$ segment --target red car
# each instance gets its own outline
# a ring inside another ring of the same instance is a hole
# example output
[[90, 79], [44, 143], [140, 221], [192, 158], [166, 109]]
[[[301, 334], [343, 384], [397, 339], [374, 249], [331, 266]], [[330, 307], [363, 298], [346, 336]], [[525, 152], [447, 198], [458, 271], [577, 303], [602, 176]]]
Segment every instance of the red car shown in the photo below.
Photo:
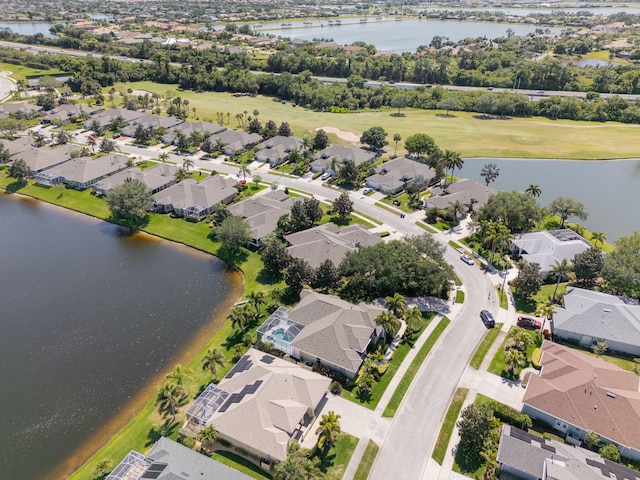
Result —
[[541, 327], [541, 322], [535, 319], [529, 317], [519, 316], [517, 320], [517, 326], [524, 328], [533, 329], [540, 329]]

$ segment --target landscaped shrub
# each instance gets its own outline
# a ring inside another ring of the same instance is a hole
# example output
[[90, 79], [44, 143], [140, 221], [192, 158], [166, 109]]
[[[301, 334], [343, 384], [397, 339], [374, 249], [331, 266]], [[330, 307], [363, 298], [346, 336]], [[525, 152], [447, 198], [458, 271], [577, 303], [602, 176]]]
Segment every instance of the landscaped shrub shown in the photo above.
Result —
[[181, 437], [180, 439], [180, 443], [181, 443], [186, 447], [192, 449], [194, 448], [196, 443], [196, 439], [195, 438], [187, 437]]
[[320, 364], [317, 363], [313, 365], [312, 370], [324, 376], [328, 377], [341, 384], [342, 386], [347, 387], [351, 381], [345, 376], [339, 372], [330, 369]]
[[255, 342], [254, 348], [279, 358], [283, 358], [286, 354], [284, 352], [276, 348], [270, 344], [265, 342]]
[[330, 393], [334, 394], [335, 395], [341, 395], [343, 390], [343, 389], [342, 385], [338, 382], [334, 381], [330, 384], [329, 389]]
[[540, 362], [542, 351], [540, 348], [536, 348], [533, 353], [531, 359], [532, 364], [534, 368], [540, 370], [541, 367]]
[[499, 402], [492, 401], [488, 403], [493, 411], [493, 415], [499, 420], [503, 422], [521, 429], [525, 430], [525, 431], [532, 427], [532, 421], [529, 416]]

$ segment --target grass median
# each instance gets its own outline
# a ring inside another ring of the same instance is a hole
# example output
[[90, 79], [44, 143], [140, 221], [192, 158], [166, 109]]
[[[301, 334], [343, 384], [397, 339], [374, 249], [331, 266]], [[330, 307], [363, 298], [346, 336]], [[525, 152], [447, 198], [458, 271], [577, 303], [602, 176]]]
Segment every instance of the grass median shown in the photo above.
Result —
[[376, 457], [379, 450], [378, 446], [373, 440], [369, 440], [368, 444], [359, 465], [357, 470], [354, 476], [354, 480], [367, 480], [368, 477]]
[[431, 457], [440, 465], [443, 463], [450, 440], [458, 417], [465, 399], [469, 390], [467, 389], [458, 388], [455, 393], [444, 419]]
[[480, 344], [476, 350], [470, 362], [470, 366], [475, 369], [478, 370], [491, 346], [499, 334], [503, 325], [502, 323], [497, 323], [493, 329], [490, 329], [486, 332], [484, 337]]

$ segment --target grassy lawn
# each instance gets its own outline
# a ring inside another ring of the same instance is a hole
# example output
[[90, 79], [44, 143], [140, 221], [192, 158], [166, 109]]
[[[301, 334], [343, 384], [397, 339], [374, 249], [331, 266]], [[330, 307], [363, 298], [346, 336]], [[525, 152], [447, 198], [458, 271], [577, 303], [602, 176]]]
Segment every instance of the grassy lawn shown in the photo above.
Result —
[[390, 382], [417, 339], [422, 333], [435, 314], [431, 313], [425, 313], [424, 316], [423, 328], [408, 338], [402, 339], [392, 356], [387, 370], [382, 376], [379, 381], [374, 384], [369, 395], [365, 397], [361, 397], [356, 394], [357, 390], [355, 386], [350, 390], [346, 389], [343, 390], [343, 397], [349, 400], [362, 405], [370, 409], [375, 409]]
[[397, 215], [400, 215], [398, 207], [392, 207], [384, 203], [378, 202], [376, 202], [375, 205], [388, 211]]
[[456, 292], [455, 303], [464, 303], [465, 294], [464, 291], [458, 290]]
[[499, 300], [500, 300], [500, 308], [507, 310], [508, 310], [508, 297], [506, 291], [502, 290], [499, 286], [498, 288], [496, 288]]
[[[530, 299], [525, 299], [520, 296], [515, 289], [512, 288], [514, 296], [515, 306], [517, 313], [534, 314], [538, 306], [549, 302], [556, 288], [556, 283], [546, 284], [542, 285], [539, 291]], [[568, 282], [561, 282], [557, 291], [557, 295], [561, 295], [565, 293], [567, 288]]]
[[[317, 127], [330, 126], [359, 135], [365, 130], [373, 126], [381, 126], [388, 132], [399, 133], [404, 139], [417, 132], [428, 132], [442, 149], [455, 149], [464, 157], [482, 156], [495, 157], [597, 159], [636, 157], [640, 146], [640, 126], [607, 122], [603, 123], [554, 120], [538, 117], [503, 120], [483, 120], [475, 118], [478, 114], [469, 112], [456, 112], [455, 116], [446, 117], [438, 115], [440, 111], [405, 109], [403, 117], [390, 117], [387, 111], [370, 111], [348, 114], [318, 112], [272, 101], [270, 97], [235, 97], [228, 93], [179, 91], [181, 98], [189, 100], [191, 107], [196, 107], [198, 115], [201, 119], [215, 120], [217, 111], [231, 112], [231, 121], [227, 128], [236, 128], [235, 114], [259, 109], [262, 122], [271, 119], [279, 123], [283, 121], [289, 122], [295, 135], [311, 136]], [[140, 89], [163, 94], [170, 90], [177, 91], [177, 85], [167, 85], [150, 82], [136, 82], [124, 85], [116, 85], [118, 89], [127, 88]], [[397, 154], [404, 154], [402, 141]], [[557, 134], [561, 128], [563, 135]]]
[[346, 433], [342, 433], [337, 437], [336, 441], [329, 449], [324, 456], [320, 456], [321, 462], [320, 466], [321, 478], [329, 480], [338, 480], [342, 479], [346, 470], [348, 464], [358, 443], [359, 439]]
[[12, 73], [11, 79], [12, 78], [17, 81], [20, 80], [26, 81], [26, 77], [28, 76], [45, 75], [63, 73], [65, 73], [57, 69], [52, 70], [48, 69], [41, 69], [33, 68], [21, 65], [17, 65], [6, 63], [0, 63], [0, 71], [11, 71]]
[[231, 452], [220, 450], [211, 453], [209, 456], [215, 460], [258, 480], [267, 480], [272, 478], [272, 476], [258, 467], [254, 464], [239, 456]]
[[417, 211], [409, 206], [409, 196], [406, 192], [400, 195], [392, 198], [386, 198], [381, 199], [381, 202], [388, 205], [396, 208], [406, 213], [410, 214]]
[[488, 329], [483, 339], [478, 347], [475, 352], [470, 362], [470, 366], [475, 369], [478, 370], [491, 346], [499, 334], [503, 325], [502, 323], [497, 323], [493, 329]]
[[418, 221], [414, 223], [416, 224], [416, 225], [430, 233], [438, 233], [438, 231], [437, 230], [422, 222]]
[[[505, 378], [510, 378], [504, 358], [504, 354], [506, 347], [513, 341], [507, 336], [494, 356], [488, 369], [488, 372], [501, 376]], [[530, 362], [532, 353], [539, 346], [540, 340], [540, 335], [537, 331], [524, 330], [531, 336], [534, 342], [526, 351], [525, 354], [527, 361], [527, 366]], [[518, 378], [523, 368], [518, 368], [515, 372], [516, 378]], [[516, 327], [511, 327], [510, 332], [515, 328]]]
[[378, 452], [379, 448], [377, 444], [373, 440], [369, 440], [367, 447], [356, 472], [354, 476], [354, 480], [367, 480], [368, 477]]
[[444, 419], [431, 457], [439, 464], [442, 465], [452, 433], [464, 401], [468, 393], [468, 389], [464, 389], [458, 388], [455, 393]]
[[438, 339], [450, 323], [450, 321], [447, 317], [443, 317], [422, 346], [399, 383], [383, 413], [383, 417], [393, 417], [398, 409], [403, 398], [408, 390], [411, 383], [418, 372], [422, 364]]

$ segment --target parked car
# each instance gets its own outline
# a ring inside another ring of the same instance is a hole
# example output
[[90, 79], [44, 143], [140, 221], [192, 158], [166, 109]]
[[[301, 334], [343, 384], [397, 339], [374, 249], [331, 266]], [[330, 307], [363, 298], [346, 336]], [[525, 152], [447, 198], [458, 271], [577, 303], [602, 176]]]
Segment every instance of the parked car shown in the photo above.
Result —
[[474, 261], [470, 256], [466, 254], [462, 254], [460, 257], [461, 260], [469, 265], [474, 265], [475, 262]]
[[491, 86], [487, 88], [488, 91], [492, 91], [495, 89], [493, 88], [495, 87]]
[[327, 180], [333, 175], [329, 172], [326, 172], [321, 176], [321, 180]]
[[364, 189], [363, 192], [364, 195], [367, 195], [373, 192], [373, 188], [369, 187], [368, 187]]
[[517, 320], [517, 326], [524, 328], [531, 329], [540, 329], [541, 327], [541, 322], [533, 318], [523, 316], [519, 316]]
[[493, 328], [495, 325], [495, 321], [492, 315], [489, 311], [485, 310], [480, 311], [480, 316], [483, 322], [487, 328]]

